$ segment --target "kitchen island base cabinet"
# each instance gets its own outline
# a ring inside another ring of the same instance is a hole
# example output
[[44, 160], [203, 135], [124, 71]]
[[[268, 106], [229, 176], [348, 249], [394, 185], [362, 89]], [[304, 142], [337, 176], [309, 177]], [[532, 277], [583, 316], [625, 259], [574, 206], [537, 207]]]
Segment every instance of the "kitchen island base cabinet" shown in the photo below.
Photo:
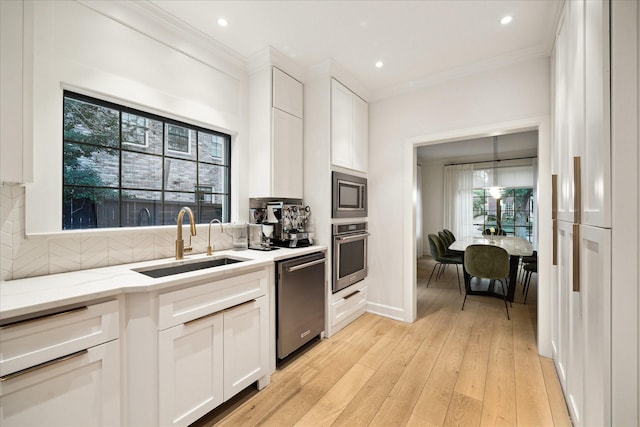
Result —
[[122, 425], [120, 403], [120, 365], [119, 340], [113, 340], [26, 370], [4, 376], [0, 384], [0, 423], [3, 427], [20, 426], [80, 426], [84, 427], [97, 426], [115, 426]]
[[260, 389], [268, 383], [268, 303], [265, 296], [173, 327], [159, 332], [159, 409], [160, 425], [183, 426], [189, 425], [254, 382], [260, 380]]

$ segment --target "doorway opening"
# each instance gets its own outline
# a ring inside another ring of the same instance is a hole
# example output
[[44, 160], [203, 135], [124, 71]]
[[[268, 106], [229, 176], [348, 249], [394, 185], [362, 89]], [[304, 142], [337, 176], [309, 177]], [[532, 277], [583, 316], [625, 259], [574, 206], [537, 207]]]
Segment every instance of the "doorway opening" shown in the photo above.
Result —
[[[426, 135], [409, 138], [405, 141], [405, 164], [412, 166], [405, 169], [405, 214], [406, 227], [404, 232], [405, 247], [409, 256], [405, 257], [405, 266], [407, 273], [405, 283], [405, 296], [408, 310], [409, 320], [415, 321], [418, 316], [418, 284], [424, 287], [427, 283], [418, 276], [420, 255], [427, 255], [428, 242], [424, 240], [422, 254], [417, 252], [419, 245], [416, 236], [416, 230], [421, 229], [424, 237], [442, 228], [442, 220], [434, 227], [417, 218], [417, 212], [422, 211], [417, 206], [418, 198], [416, 193], [417, 187], [418, 163], [421, 167], [423, 191], [429, 186], [431, 174], [425, 167], [426, 162], [421, 162], [417, 152], [425, 147], [432, 150], [447, 149], [448, 145], [459, 146], [465, 141], [491, 138], [496, 135], [512, 135], [520, 133], [537, 132], [537, 148], [534, 150], [538, 161], [538, 173], [535, 181], [538, 225], [539, 230], [551, 229], [551, 198], [548, 191], [539, 192], [540, 188], [550, 188], [551, 175], [550, 154], [549, 117], [544, 117], [496, 124], [479, 128], [473, 128], [437, 134]], [[538, 238], [537, 247], [542, 255], [540, 262], [541, 266], [530, 289], [527, 304], [536, 323], [538, 350], [541, 355], [550, 355], [550, 312], [549, 299], [551, 234], [535, 232]], [[437, 203], [425, 201], [422, 207], [423, 217], [429, 217], [433, 209], [442, 210], [442, 196]], [[455, 279], [455, 271], [450, 267], [448, 274]], [[532, 298], [534, 292], [536, 297]]]

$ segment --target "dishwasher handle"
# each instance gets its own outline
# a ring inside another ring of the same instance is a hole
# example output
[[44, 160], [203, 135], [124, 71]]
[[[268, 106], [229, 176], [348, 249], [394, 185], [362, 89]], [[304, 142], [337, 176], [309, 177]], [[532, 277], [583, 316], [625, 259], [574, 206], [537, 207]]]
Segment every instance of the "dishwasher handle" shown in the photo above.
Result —
[[297, 265], [287, 268], [286, 271], [288, 273], [292, 272], [316, 265], [325, 262], [325, 258], [322, 258], [317, 260]]

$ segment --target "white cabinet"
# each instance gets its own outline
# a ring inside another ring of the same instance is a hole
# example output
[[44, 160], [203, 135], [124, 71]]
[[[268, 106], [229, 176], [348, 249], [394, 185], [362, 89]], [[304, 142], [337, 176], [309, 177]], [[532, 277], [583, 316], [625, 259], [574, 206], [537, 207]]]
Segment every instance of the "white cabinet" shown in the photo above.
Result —
[[273, 83], [272, 96], [272, 104], [274, 108], [281, 110], [299, 118], [303, 118], [303, 85], [298, 81], [281, 70], [273, 66], [273, 72], [272, 79]]
[[366, 312], [367, 304], [367, 286], [362, 285], [362, 283], [358, 283], [351, 286], [344, 291], [340, 293], [332, 295], [332, 301], [329, 314], [332, 334], [334, 334], [347, 325]]
[[120, 378], [119, 313], [117, 301], [110, 301], [44, 316], [35, 315], [30, 319], [3, 326], [0, 330], [0, 344], [2, 375], [0, 379], [0, 425], [5, 426], [98, 426], [122, 424]]
[[303, 194], [303, 146], [302, 142], [303, 136], [302, 119], [275, 108], [273, 108], [272, 117], [273, 164], [271, 189], [271, 195], [278, 197], [293, 198], [302, 198]]
[[158, 345], [159, 369], [159, 412], [160, 425], [188, 425], [200, 418], [224, 401], [223, 394], [223, 312], [212, 315], [170, 328], [159, 333]]
[[190, 321], [159, 332], [159, 413], [160, 425], [183, 426], [189, 425], [260, 378], [267, 374], [268, 364], [268, 299], [264, 296], [235, 307]]
[[[566, 3], [565, 15], [556, 42], [555, 63], [554, 140], [554, 165], [558, 175], [559, 190], [558, 219], [603, 227], [611, 227], [610, 116], [609, 1], [574, 1]], [[579, 170], [573, 159], [579, 157]], [[580, 172], [578, 182], [576, 174]], [[575, 209], [580, 210], [576, 216]]]
[[268, 327], [269, 311], [268, 301], [265, 296], [224, 311], [224, 394], [225, 400], [230, 398], [260, 378], [266, 375], [268, 367], [269, 341]]
[[582, 225], [580, 229], [580, 291], [582, 307], [583, 348], [581, 350], [583, 354], [583, 422], [578, 421], [575, 425], [606, 425], [611, 423], [611, 371], [612, 367], [611, 356], [611, 230], [603, 228]]
[[610, 52], [609, 1], [585, 1], [585, 8], [585, 116], [584, 149], [581, 169], [582, 193], [582, 216], [581, 223], [601, 227], [611, 227], [611, 174], [610, 111], [611, 93]]
[[368, 104], [362, 99], [336, 80], [332, 78], [331, 83], [331, 161], [332, 165], [353, 169], [362, 172], [367, 172], [368, 164]]
[[0, 160], [0, 182], [24, 183], [32, 180], [32, 133], [29, 127], [31, 115], [30, 111], [31, 105], [29, 101], [32, 69], [32, 11], [33, 6], [30, 2], [16, 1], [1, 1], [0, 6]]
[[303, 87], [301, 83], [275, 67], [269, 66], [250, 74], [250, 170], [250, 197], [258, 197], [303, 198]]
[[158, 298], [158, 414], [159, 424], [165, 426], [187, 426], [195, 421], [254, 382], [259, 381], [259, 388], [269, 383], [269, 307], [267, 295], [268, 281], [267, 270], [261, 270], [233, 277], [160, 294]]
[[611, 228], [611, 215], [610, 70], [609, 1], [573, 1], [565, 3], [565, 11], [556, 40], [554, 56], [554, 125], [553, 168], [558, 177], [557, 200], [557, 261], [555, 291], [552, 300], [552, 348], [554, 360], [574, 426], [612, 425], [612, 347]]

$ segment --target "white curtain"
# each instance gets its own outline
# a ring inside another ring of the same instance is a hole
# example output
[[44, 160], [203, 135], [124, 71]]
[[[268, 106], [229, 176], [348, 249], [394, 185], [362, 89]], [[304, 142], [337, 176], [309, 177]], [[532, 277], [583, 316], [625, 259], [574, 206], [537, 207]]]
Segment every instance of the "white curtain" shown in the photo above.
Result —
[[473, 164], [465, 164], [463, 165], [453, 165], [444, 167], [444, 228], [449, 229], [458, 239], [472, 235], [473, 221]]

